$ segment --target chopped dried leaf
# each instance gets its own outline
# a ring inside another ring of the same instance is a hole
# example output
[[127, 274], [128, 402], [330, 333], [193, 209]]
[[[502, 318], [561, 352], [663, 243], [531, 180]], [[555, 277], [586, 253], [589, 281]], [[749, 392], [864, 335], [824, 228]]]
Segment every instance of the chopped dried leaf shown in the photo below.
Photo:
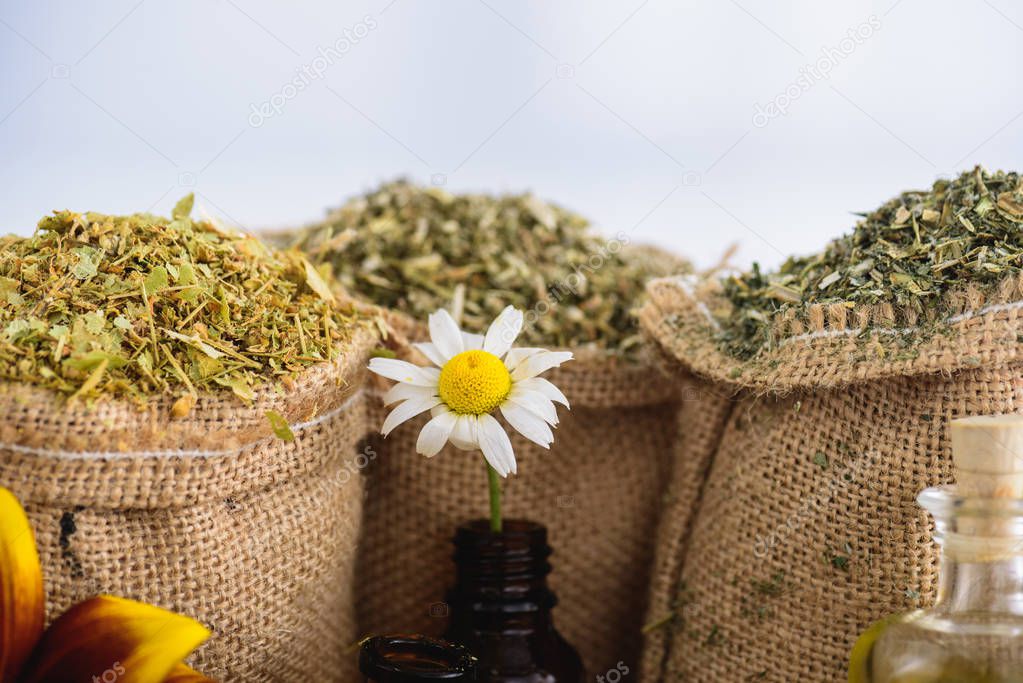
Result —
[[178, 201], [172, 210], [172, 219], [176, 220], [189, 218], [194, 204], [194, 193], [190, 193]]
[[286, 418], [278, 412], [270, 410], [266, 412], [266, 416], [275, 435], [282, 440], [288, 442], [294, 441], [295, 437]]
[[334, 298], [333, 294], [329, 286], [314, 266], [307, 259], [302, 259], [308, 286], [319, 296], [328, 303], [333, 302]]
[[228, 376], [223, 377], [215, 377], [214, 380], [217, 384], [230, 389], [237, 396], [245, 402], [250, 402], [255, 399], [255, 395], [252, 389], [244, 379], [240, 377]]
[[323, 293], [330, 291], [330, 282], [317, 272], [315, 284], [300, 253], [272, 250], [256, 238], [189, 218], [193, 200], [189, 195], [175, 206], [172, 221], [152, 215], [111, 216], [63, 211], [42, 219], [34, 236], [27, 238], [5, 237], [0, 252], [0, 330], [8, 349], [0, 353], [0, 380], [44, 386], [73, 398], [126, 397], [143, 403], [150, 396], [169, 393], [178, 397], [170, 410], [176, 418], [189, 414], [197, 393], [228, 390], [250, 402], [258, 385], [287, 379], [309, 365], [339, 356], [355, 325], [376, 325], [348, 308], [325, 305]]
[[96, 261], [97, 255], [96, 250], [86, 247], [78, 247], [72, 251], [77, 257], [77, 262], [73, 267], [72, 271], [75, 277], [81, 280], [87, 280], [96, 275], [98, 271], [98, 266]]
[[1023, 271], [1023, 177], [1014, 172], [988, 172], [978, 167], [951, 180], [938, 180], [929, 191], [907, 191], [864, 216], [852, 232], [833, 241], [818, 255], [790, 258], [775, 272], [764, 274], [756, 263], [750, 272], [724, 279], [724, 292], [733, 307], [721, 317], [720, 345], [734, 356], [749, 359], [770, 345], [772, 323], [786, 311], [815, 304], [874, 305], [882, 302], [923, 317], [940, 304], [945, 294], [971, 286], [994, 287], [1008, 275]]
[[190, 413], [196, 402], [196, 396], [193, 394], [185, 394], [175, 401], [171, 408], [171, 416], [177, 418], [182, 418], [186, 416]]
[[[482, 331], [506, 305], [513, 305], [527, 312], [522, 344], [562, 347], [593, 347], [628, 356], [638, 347], [638, 327], [630, 313], [651, 277], [687, 271], [687, 265], [647, 249], [626, 247], [621, 239], [607, 239], [593, 232], [585, 218], [530, 195], [454, 195], [437, 188], [423, 188], [398, 180], [347, 202], [321, 222], [283, 240], [295, 242], [315, 264], [329, 263], [344, 288], [374, 303], [397, 310], [421, 321], [438, 308], [447, 307], [467, 329]], [[319, 292], [315, 271], [307, 267], [309, 287]]]
[[151, 270], [144, 282], [146, 294], [150, 297], [168, 287], [169, 283], [169, 277], [166, 268], [158, 266]]

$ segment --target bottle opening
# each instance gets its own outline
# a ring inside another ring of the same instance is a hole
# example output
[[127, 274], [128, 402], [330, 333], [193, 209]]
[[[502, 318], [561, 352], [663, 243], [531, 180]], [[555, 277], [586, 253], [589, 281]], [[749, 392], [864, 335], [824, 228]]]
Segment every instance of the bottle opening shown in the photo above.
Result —
[[371, 638], [362, 644], [359, 661], [360, 671], [373, 683], [414, 683], [422, 681], [467, 682], [475, 680], [475, 661], [465, 648], [441, 640], [418, 635], [392, 635]]

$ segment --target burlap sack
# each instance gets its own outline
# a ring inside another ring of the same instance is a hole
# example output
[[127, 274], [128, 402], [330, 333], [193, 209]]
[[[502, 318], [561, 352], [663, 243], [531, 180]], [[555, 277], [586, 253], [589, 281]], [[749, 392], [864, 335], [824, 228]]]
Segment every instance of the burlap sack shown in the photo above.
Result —
[[680, 386], [682, 401], [678, 415], [677, 438], [674, 443], [668, 471], [668, 489], [655, 540], [655, 551], [648, 589], [648, 603], [643, 635], [641, 670], [649, 670], [664, 657], [670, 629], [681, 606], [677, 603], [676, 589], [682, 560], [684, 556], [697, 506], [701, 498], [709, 467], [733, 405], [730, 393], [689, 373], [673, 360], [663, 368]]
[[[368, 426], [364, 367], [377, 335], [365, 328], [357, 332], [344, 358], [306, 370], [288, 391], [262, 390], [251, 407], [223, 395], [201, 397], [187, 418], [169, 418], [170, 401], [159, 401], [144, 411], [124, 403], [102, 402], [92, 408], [55, 406], [52, 395], [22, 387], [0, 386], [0, 482], [22, 499], [34, 528], [44, 571], [48, 620], [82, 599], [102, 592], [142, 600], [198, 619], [215, 633], [190, 661], [194, 667], [222, 681], [352, 681], [356, 678], [350, 646], [356, 639], [353, 597], [354, 554], [361, 517], [363, 484], [358, 472], [374, 458], [362, 441]], [[273, 435], [264, 412], [275, 409], [290, 422], [295, 441], [286, 442]]]
[[[581, 353], [579, 358], [546, 375], [565, 393], [573, 407], [562, 411], [553, 446], [547, 451], [511, 432], [519, 473], [508, 477], [503, 500], [506, 517], [525, 517], [547, 525], [553, 552], [550, 582], [561, 601], [553, 613], [557, 628], [580, 652], [589, 671], [603, 674], [621, 661], [636, 667], [656, 522], [663, 507], [679, 402], [678, 388], [648, 364], [631, 364]], [[451, 539], [459, 522], [488, 516], [487, 474], [482, 456], [449, 447], [430, 460], [414, 452], [416, 439], [426, 417], [399, 426], [387, 439], [376, 437], [370, 441], [378, 457], [366, 471], [368, 492], [356, 579], [358, 624], [362, 634], [403, 631], [439, 634], [446, 624], [445, 592], [454, 580]], [[380, 425], [386, 412], [377, 400], [372, 410], [375, 427]]]
[[1023, 288], [1019, 279], [1009, 280], [988, 298], [974, 291], [949, 298], [940, 333], [926, 332], [889, 306], [860, 310], [810, 308], [776, 321], [774, 345], [745, 363], [717, 351], [710, 311], [723, 305], [715, 291], [695, 292], [688, 280], [670, 279], [652, 282], [641, 320], [648, 335], [683, 367], [708, 379], [720, 392], [734, 395], [688, 540], [680, 550], [674, 530], [663, 529], [651, 605], [671, 605], [675, 617], [647, 636], [642, 681], [845, 681], [848, 654], [857, 635], [876, 618], [931, 603], [938, 569], [929, 518], [914, 501], [919, 490], [951, 479], [947, 421], [964, 415], [1023, 412], [1023, 316]]

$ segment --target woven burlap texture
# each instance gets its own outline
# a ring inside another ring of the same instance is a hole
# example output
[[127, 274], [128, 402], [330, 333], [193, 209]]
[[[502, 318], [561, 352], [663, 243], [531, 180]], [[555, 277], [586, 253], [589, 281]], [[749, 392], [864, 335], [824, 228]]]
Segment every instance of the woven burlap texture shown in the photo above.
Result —
[[[353, 596], [354, 558], [361, 518], [363, 482], [359, 473], [375, 456], [362, 442], [368, 427], [364, 368], [377, 334], [360, 328], [342, 358], [304, 371], [289, 390], [262, 389], [249, 407], [229, 396], [202, 396], [187, 418], [172, 420], [169, 415], [171, 399], [156, 401], [145, 409], [109, 400], [93, 406], [60, 406], [47, 393], [9, 385], [0, 390], [0, 482], [22, 499], [34, 528], [44, 573], [49, 621], [80, 600], [103, 592], [144, 601], [196, 618], [215, 632], [189, 661], [201, 671], [222, 681], [352, 681], [356, 678], [350, 646], [356, 639]], [[292, 424], [295, 440], [289, 443], [272, 435], [265, 412], [277, 410]]]
[[[662, 506], [678, 411], [677, 387], [649, 364], [632, 364], [594, 354], [579, 353], [579, 358], [546, 375], [568, 396], [572, 411], [562, 409], [553, 447], [547, 451], [511, 432], [519, 473], [506, 479], [504, 497], [505, 516], [528, 518], [547, 525], [554, 551], [550, 581], [561, 602], [554, 610], [555, 625], [581, 653], [589, 671], [604, 673], [621, 660], [636, 666], [657, 520]], [[363, 634], [400, 631], [442, 633], [448, 609], [442, 600], [454, 577], [451, 540], [458, 523], [486, 516], [488, 509], [485, 465], [480, 455], [447, 447], [431, 460], [415, 453], [416, 439], [426, 417], [398, 427], [387, 439], [377, 437], [370, 442], [379, 455], [367, 471], [367, 503], [356, 578], [358, 623]], [[386, 412], [378, 401], [375, 405], [376, 424], [381, 423]]]
[[[1012, 276], [986, 294], [974, 289], [945, 297], [941, 306], [952, 313], [939, 323], [940, 333], [909, 325], [904, 312], [883, 304], [851, 310], [841, 304], [790, 309], [772, 320], [774, 346], [745, 361], [724, 353], [716, 343], [717, 328], [710, 311], [727, 311], [728, 306], [714, 280], [699, 281], [688, 276], [653, 280], [648, 286], [649, 301], [640, 314], [645, 331], [685, 367], [702, 376], [731, 387], [761, 393], [782, 393], [818, 388], [836, 388], [846, 384], [899, 376], [912, 376], [994, 366], [1023, 359], [1023, 346], [1016, 337], [1023, 303], [1023, 276]], [[908, 323], [897, 327], [882, 324], [887, 320]]]
[[650, 573], [649, 598], [643, 638], [640, 672], [659, 671], [669, 643], [669, 630], [667, 626], [674, 618], [677, 609], [676, 592], [681, 566], [697, 506], [708, 471], [733, 405], [730, 394], [711, 383], [693, 376], [679, 367], [676, 360], [667, 369], [679, 386], [682, 400], [678, 414], [677, 438], [673, 446], [668, 475], [668, 487], [664, 500], [664, 508], [658, 524], [653, 565]]
[[735, 396], [704, 487], [693, 527], [677, 562], [678, 573], [654, 578], [651, 603], [671, 603], [675, 614], [656, 643], [649, 644], [643, 681], [845, 681], [847, 656], [857, 635], [876, 618], [928, 604], [933, 600], [938, 567], [929, 519], [914, 501], [920, 490], [952, 479], [946, 425], [956, 416], [1023, 412], [1023, 383], [1018, 336], [1023, 330], [1022, 305], [1003, 300], [954, 315], [943, 334], [925, 334], [911, 329], [860, 331], [823, 323], [822, 329], [798, 330], [748, 363], [718, 352], [708, 312], [716, 303], [697, 295], [690, 281], [654, 281], [640, 321], [651, 338], [686, 370], [713, 380], [719, 392]]

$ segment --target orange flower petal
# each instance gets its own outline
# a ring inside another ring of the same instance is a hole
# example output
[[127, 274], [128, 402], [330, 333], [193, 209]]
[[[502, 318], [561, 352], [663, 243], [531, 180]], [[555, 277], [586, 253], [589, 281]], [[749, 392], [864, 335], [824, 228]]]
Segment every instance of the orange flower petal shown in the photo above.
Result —
[[215, 683], [217, 682], [194, 670], [183, 664], [178, 663], [163, 683]]
[[15, 496], [7, 488], [0, 487], [0, 683], [10, 683], [15, 680], [22, 666], [42, 634], [44, 619], [44, 594], [41, 570], [33, 533], [25, 512]]
[[96, 679], [121, 683], [163, 683], [176, 665], [210, 635], [210, 631], [194, 620], [147, 604], [110, 596], [98, 596], [72, 607], [47, 629], [23, 677], [24, 683], [80, 683]]

